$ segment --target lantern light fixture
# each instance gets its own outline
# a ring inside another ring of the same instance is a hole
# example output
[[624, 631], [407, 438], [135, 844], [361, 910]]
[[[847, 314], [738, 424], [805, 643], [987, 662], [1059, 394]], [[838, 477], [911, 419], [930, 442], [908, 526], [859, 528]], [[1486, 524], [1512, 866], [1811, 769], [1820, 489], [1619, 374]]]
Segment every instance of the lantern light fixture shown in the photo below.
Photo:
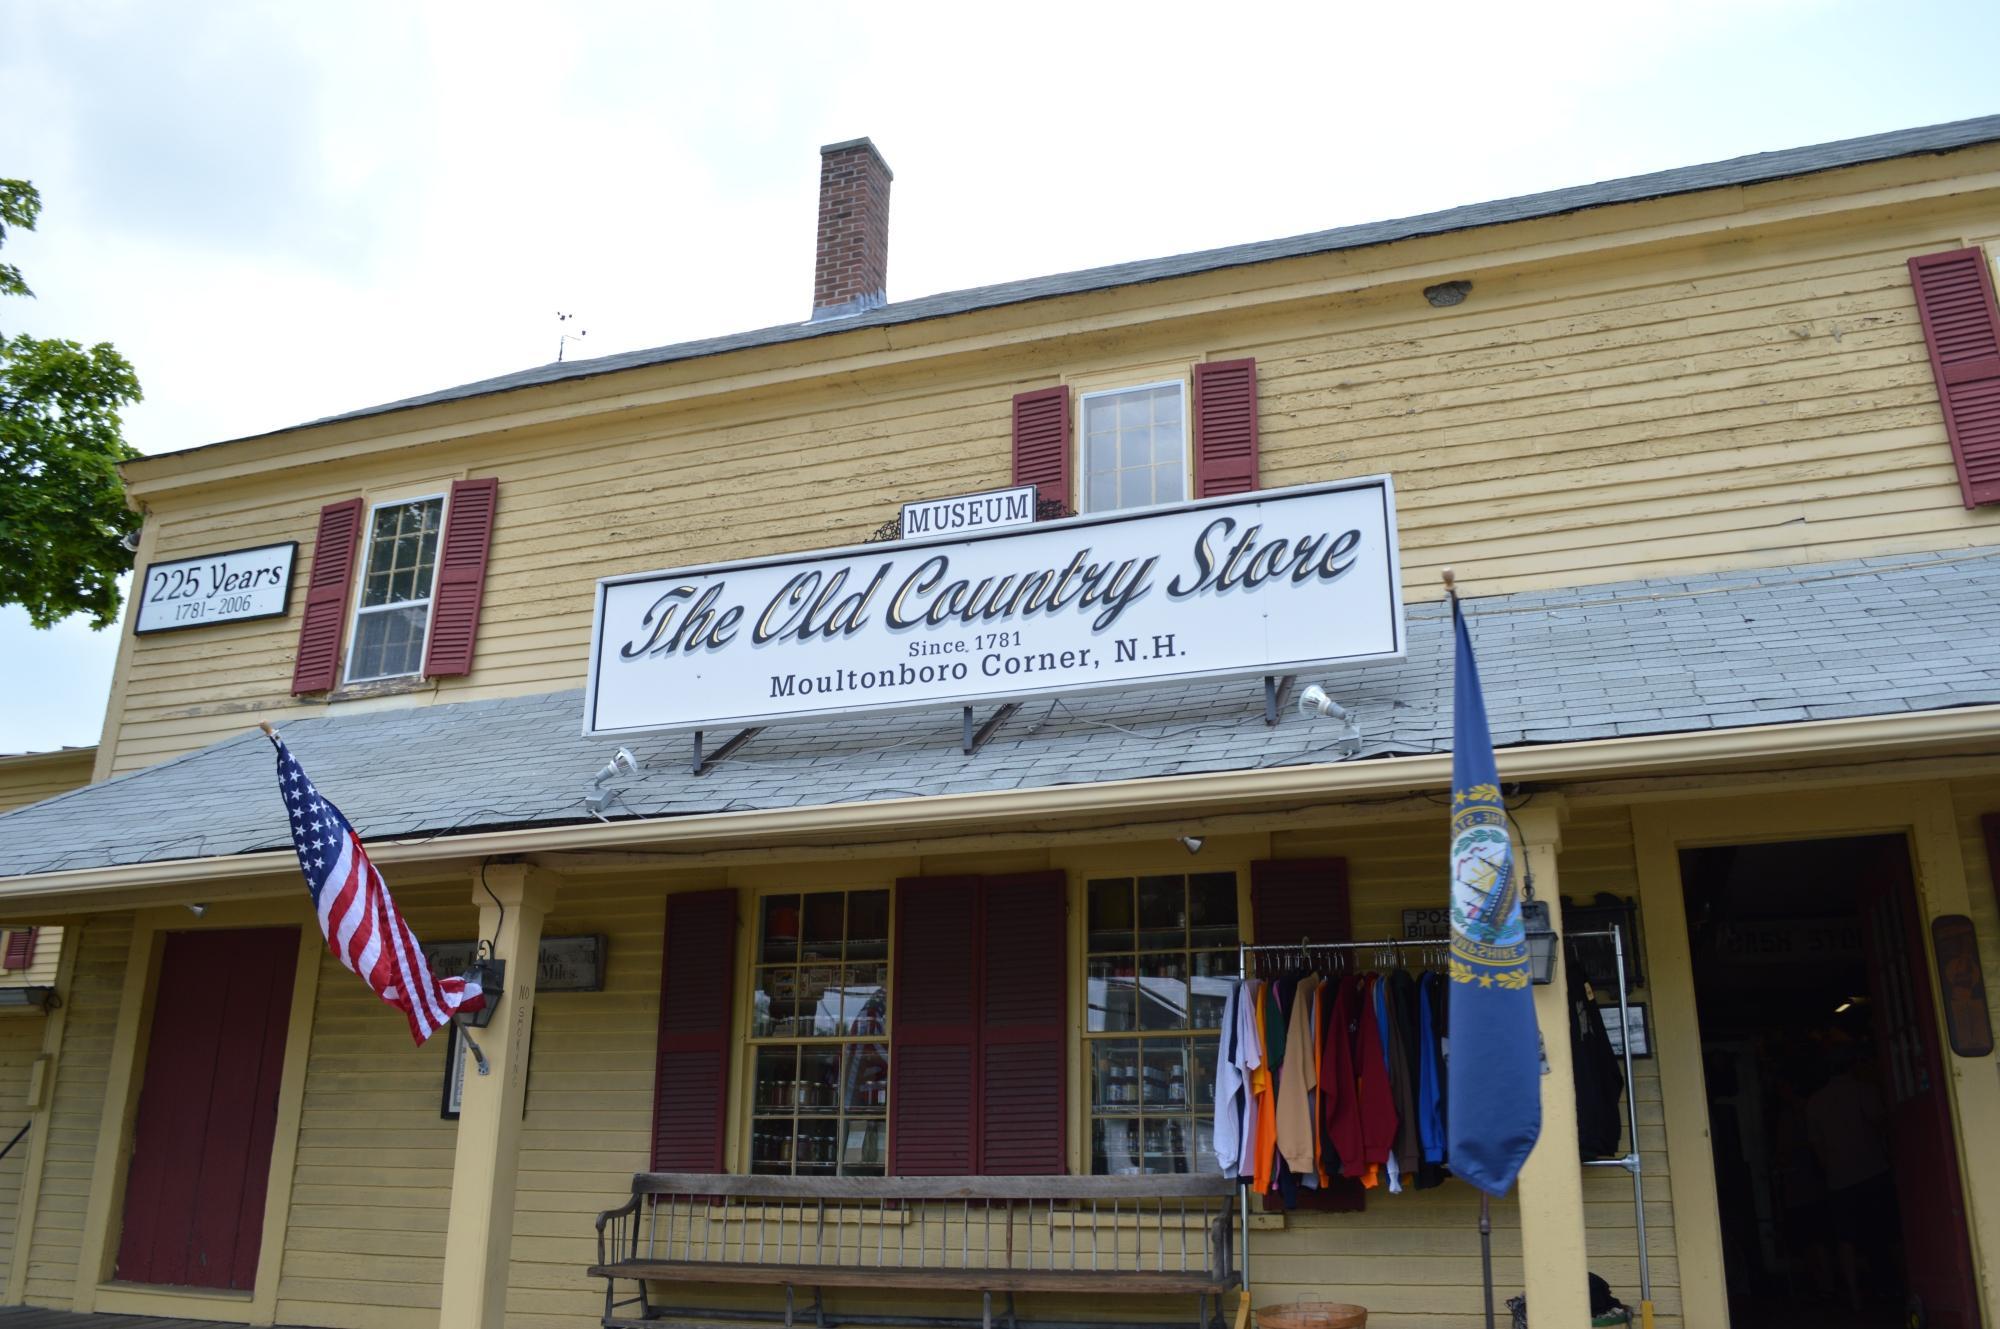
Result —
[[1527, 944], [1531, 982], [1536, 985], [1548, 985], [1554, 981], [1559, 938], [1551, 923], [1549, 905], [1544, 901], [1530, 899], [1523, 902], [1521, 909]]

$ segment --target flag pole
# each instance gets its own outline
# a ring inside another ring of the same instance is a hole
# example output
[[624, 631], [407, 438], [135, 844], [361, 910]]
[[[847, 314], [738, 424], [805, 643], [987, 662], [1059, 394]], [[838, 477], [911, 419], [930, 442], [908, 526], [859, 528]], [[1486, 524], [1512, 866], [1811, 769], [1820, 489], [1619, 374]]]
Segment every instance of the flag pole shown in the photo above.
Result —
[[[1482, 1189], [1480, 1196], [1478, 1226], [1480, 1237], [1485, 1329], [1495, 1329], [1494, 1283], [1492, 1270], [1490, 1196]], [[1441, 570], [1441, 576], [1449, 601], [1456, 603], [1455, 570], [1447, 567]]]

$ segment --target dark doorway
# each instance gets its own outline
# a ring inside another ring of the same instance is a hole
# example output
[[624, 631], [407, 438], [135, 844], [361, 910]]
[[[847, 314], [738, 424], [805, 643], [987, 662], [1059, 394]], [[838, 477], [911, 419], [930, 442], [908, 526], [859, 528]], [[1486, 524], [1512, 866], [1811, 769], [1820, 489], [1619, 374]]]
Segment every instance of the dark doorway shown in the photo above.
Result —
[[296, 928], [175, 932], [165, 940], [136, 1120], [115, 1278], [122, 1281], [242, 1291], [254, 1290], [299, 936]]
[[1739, 1325], [1884, 1327], [1920, 1323], [1940, 1329], [1976, 1329], [1980, 1322], [1949, 1106], [1907, 844], [1899, 835], [1688, 849], [1681, 856], [1732, 1322]]

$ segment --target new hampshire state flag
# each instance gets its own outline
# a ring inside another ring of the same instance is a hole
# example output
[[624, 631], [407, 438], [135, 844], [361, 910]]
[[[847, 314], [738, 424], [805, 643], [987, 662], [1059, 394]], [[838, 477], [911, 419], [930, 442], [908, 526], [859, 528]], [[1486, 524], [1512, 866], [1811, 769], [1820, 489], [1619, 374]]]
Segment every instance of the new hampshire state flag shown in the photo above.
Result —
[[1453, 788], [1450, 845], [1451, 935], [1447, 1109], [1448, 1160], [1452, 1173], [1495, 1197], [1507, 1192], [1540, 1133], [1540, 1053], [1518, 883], [1479, 676], [1465, 619], [1455, 593], [1451, 600], [1456, 648], [1454, 703]]

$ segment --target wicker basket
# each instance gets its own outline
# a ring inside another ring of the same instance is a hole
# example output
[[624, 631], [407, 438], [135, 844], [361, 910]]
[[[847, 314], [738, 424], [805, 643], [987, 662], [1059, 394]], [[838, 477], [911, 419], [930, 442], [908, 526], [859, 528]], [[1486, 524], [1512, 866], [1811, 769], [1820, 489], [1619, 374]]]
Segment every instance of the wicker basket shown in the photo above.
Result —
[[1366, 1329], [1367, 1309], [1350, 1303], [1302, 1302], [1275, 1305], [1255, 1310], [1255, 1319], [1260, 1329]]

